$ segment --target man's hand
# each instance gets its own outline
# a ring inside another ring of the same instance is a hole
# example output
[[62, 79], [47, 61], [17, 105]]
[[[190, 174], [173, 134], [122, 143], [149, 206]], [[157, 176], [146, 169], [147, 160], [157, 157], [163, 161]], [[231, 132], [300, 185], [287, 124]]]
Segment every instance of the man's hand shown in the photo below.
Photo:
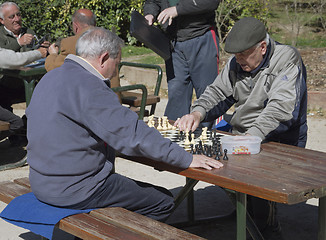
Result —
[[178, 16], [178, 14], [175, 6], [173, 7], [167, 8], [162, 11], [158, 16], [157, 18], [158, 22], [164, 24], [168, 19], [168, 25], [171, 25], [172, 23], [172, 19]]
[[58, 54], [59, 50], [59, 49], [56, 45], [55, 43], [54, 43], [50, 45], [48, 49], [49, 54]]
[[20, 45], [22, 46], [27, 45], [31, 43], [34, 37], [32, 34], [25, 33], [24, 35], [17, 40]]
[[47, 49], [48, 48], [41, 47], [36, 50], [38, 51], [42, 54], [42, 58], [45, 58], [46, 57], [48, 52]]
[[201, 115], [200, 112], [199, 112], [196, 111], [189, 114], [185, 115], [180, 119], [178, 118], [175, 123], [174, 126], [178, 127], [180, 130], [181, 131], [190, 131], [194, 132], [198, 126], [200, 122]]
[[151, 25], [152, 25], [154, 21], [154, 16], [150, 14], [149, 14], [145, 16], [145, 18], [150, 26]]
[[203, 168], [209, 170], [211, 170], [215, 168], [219, 168], [223, 167], [223, 165], [222, 163], [218, 161], [208, 157], [204, 155], [193, 155], [193, 159], [189, 167], [195, 168], [196, 167]]

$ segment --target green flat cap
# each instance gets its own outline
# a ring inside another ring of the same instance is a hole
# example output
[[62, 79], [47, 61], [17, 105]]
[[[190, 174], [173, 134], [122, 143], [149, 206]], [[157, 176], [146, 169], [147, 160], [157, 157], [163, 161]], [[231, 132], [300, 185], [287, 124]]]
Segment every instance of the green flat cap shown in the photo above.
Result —
[[266, 29], [263, 23], [257, 19], [252, 17], [245, 17], [236, 22], [228, 35], [226, 39], [225, 46], [225, 51], [229, 53], [239, 53], [244, 51], [252, 47], [259, 42], [263, 40], [266, 36]]

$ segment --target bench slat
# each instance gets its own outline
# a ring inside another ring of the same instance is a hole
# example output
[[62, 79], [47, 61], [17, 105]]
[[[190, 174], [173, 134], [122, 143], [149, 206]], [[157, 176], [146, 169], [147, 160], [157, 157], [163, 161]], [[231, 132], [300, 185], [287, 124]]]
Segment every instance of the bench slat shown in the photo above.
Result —
[[175, 239], [183, 239], [187, 240], [204, 239], [200, 237], [174, 227], [138, 214], [119, 207], [112, 207], [110, 208], [106, 208], [94, 210], [90, 214], [98, 218], [112, 223], [116, 225], [119, 225], [124, 228], [128, 228], [135, 232], [139, 232], [155, 239], [171, 239], [171, 235]]
[[[116, 240], [140, 240], [157, 239], [155, 240], [168, 239], [176, 239], [199, 240], [203, 238], [184, 231], [163, 223], [151, 219], [142, 215], [117, 207], [105, 208], [92, 211], [89, 214], [85, 213], [73, 215], [63, 219], [55, 226], [58, 228], [82, 239], [95, 240], [105, 239]], [[4, 182], [0, 183], [0, 200], [8, 204], [14, 198], [31, 191], [29, 180], [28, 178], [20, 178], [13, 181]]]
[[17, 184], [13, 182], [7, 181], [9, 182], [5, 182], [1, 183], [0, 188], [0, 200], [8, 204], [15, 198], [19, 196], [30, 192], [31, 191], [30, 189], [23, 186]]
[[[121, 100], [123, 104], [127, 104], [136, 107], [140, 107], [141, 105], [142, 94], [138, 93], [130, 92], [123, 92], [122, 95]], [[146, 105], [156, 104], [156, 103], [160, 102], [160, 97], [155, 95], [148, 95], [146, 101]]]
[[113, 224], [101, 220], [88, 214], [79, 214], [71, 216], [61, 220], [58, 225], [60, 229], [80, 238], [90, 240], [109, 239], [120, 240], [124, 240], [128, 239], [132, 240], [149, 239], [155, 239], [153, 238], [149, 238], [142, 235]]

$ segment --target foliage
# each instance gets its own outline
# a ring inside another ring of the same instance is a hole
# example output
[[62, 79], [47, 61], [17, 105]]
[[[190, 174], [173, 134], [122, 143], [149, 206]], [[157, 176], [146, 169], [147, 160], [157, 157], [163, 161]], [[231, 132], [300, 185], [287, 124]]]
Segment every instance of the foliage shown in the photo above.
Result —
[[269, 0], [242, 0], [238, 1], [234, 0], [225, 0], [221, 1], [216, 13], [216, 18], [218, 35], [221, 43], [224, 42], [228, 32], [230, 31], [233, 26], [235, 22], [244, 17], [255, 17], [261, 20], [266, 23], [268, 15], [268, 6]]
[[[23, 17], [23, 21], [25, 25], [33, 29], [39, 37], [43, 36], [47, 34], [51, 37], [51, 41], [54, 41], [61, 37], [65, 37], [73, 34], [71, 27], [71, 16], [76, 9], [83, 8], [87, 8], [93, 11], [97, 17], [97, 25], [108, 29], [115, 30], [118, 35], [129, 45], [139, 45], [136, 39], [130, 35], [129, 31], [130, 23], [130, 15], [132, 10], [142, 11], [144, 0], [51, 0], [47, 1], [35, 0], [13, 0], [20, 6]], [[301, 25], [314, 26], [318, 27], [317, 31], [325, 31], [326, 25], [325, 8], [326, 0], [307, 1], [291, 0], [284, 1], [280, 0], [222, 0], [216, 12], [216, 18], [218, 34], [221, 43], [223, 43], [228, 33], [236, 21], [247, 16], [252, 16], [257, 18], [266, 23], [268, 18], [270, 22], [274, 10], [275, 4], [281, 5], [282, 15], [286, 16], [284, 13], [284, 5], [288, 5], [291, 10], [295, 4], [300, 3], [304, 10], [298, 8], [297, 12], [292, 13], [288, 11], [285, 25], [289, 23], [297, 23], [296, 27], [292, 27], [288, 32], [298, 33]], [[303, 16], [310, 12], [311, 14], [309, 19], [304, 19]], [[297, 33], [297, 41], [299, 37]], [[220, 44], [223, 50], [222, 44]]]
[[123, 39], [128, 39], [128, 33], [130, 22], [130, 14], [133, 9], [141, 10], [143, 0], [121, 0], [117, 1], [113, 0], [54, 0], [50, 1], [32, 0], [19, 0], [21, 1], [16, 1], [20, 6], [23, 16], [23, 20], [26, 25], [34, 29], [38, 36], [42, 36], [48, 33], [54, 41], [56, 38], [72, 35], [71, 26], [71, 16], [78, 8], [87, 8], [93, 11], [97, 17], [97, 26], [98, 26], [113, 30]]

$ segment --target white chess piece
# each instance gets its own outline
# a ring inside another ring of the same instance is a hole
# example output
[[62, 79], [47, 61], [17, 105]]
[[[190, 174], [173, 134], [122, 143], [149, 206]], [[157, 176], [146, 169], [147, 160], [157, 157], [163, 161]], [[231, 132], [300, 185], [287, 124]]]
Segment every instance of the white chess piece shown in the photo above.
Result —
[[185, 140], [184, 144], [189, 145], [190, 144], [189, 137], [189, 131], [186, 131], [185, 136]]
[[158, 118], [158, 123], [157, 130], [162, 130], [162, 124], [161, 126], [162, 120], [161, 118]]

